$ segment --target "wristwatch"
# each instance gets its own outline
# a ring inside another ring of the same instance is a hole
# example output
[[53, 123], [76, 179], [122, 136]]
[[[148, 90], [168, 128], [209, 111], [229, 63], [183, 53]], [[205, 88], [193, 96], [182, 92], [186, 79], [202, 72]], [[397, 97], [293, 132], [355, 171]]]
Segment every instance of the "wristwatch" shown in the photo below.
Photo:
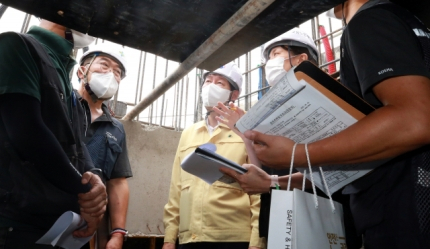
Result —
[[271, 180], [271, 184], [270, 187], [272, 187], [276, 188], [280, 186], [279, 184], [278, 175], [272, 175], [270, 176]]
[[106, 185], [106, 179], [104, 177], [102, 170], [98, 168], [94, 168], [88, 171], [94, 174], [99, 176], [104, 184]]

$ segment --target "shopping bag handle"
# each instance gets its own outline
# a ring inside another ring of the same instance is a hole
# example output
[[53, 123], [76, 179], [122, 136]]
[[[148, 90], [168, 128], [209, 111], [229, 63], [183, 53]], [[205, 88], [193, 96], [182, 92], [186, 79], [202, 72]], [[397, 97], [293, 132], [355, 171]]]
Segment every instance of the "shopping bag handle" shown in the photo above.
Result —
[[287, 187], [287, 191], [290, 191], [291, 179], [292, 172], [293, 168], [294, 160], [295, 151], [297, 144], [298, 143], [295, 143], [292, 149], [292, 151], [290, 165], [289, 177]]
[[332, 199], [331, 194], [326, 181], [322, 167], [319, 167], [320, 172], [322, 180], [323, 180], [324, 186], [326, 190], [328, 196], [330, 200], [330, 203], [332, 208], [332, 212], [335, 213], [335, 207]]
[[[311, 164], [308, 150], [307, 143], [305, 143], [305, 149], [306, 155], [312, 186], [314, 198], [315, 206], [316, 210], [318, 207], [318, 202], [314, 180], [312, 172], [312, 168]], [[319, 167], [320, 172], [322, 180], [328, 196], [329, 198], [333, 214], [335, 211], [335, 207], [326, 181], [322, 167]], [[293, 147], [292, 152], [290, 166], [290, 170], [289, 175], [291, 176], [294, 163], [294, 159], [295, 151], [297, 144], [296, 142]], [[303, 192], [305, 188], [306, 176], [306, 169], [303, 174], [304, 175], [303, 177], [302, 190]], [[290, 191], [291, 181], [291, 177], [289, 177], [287, 188], [287, 191]]]
[[[307, 160], [308, 165], [310, 173], [312, 185], [314, 193], [315, 207], [318, 208], [318, 202], [315, 187], [312, 171], [307, 144], [306, 142], [305, 144], [305, 149]], [[335, 209], [333, 201], [326, 181], [322, 167], [319, 167], [320, 172], [323, 183], [328, 195], [332, 209], [332, 212], [335, 213]]]
[[305, 191], [306, 177], [306, 168], [303, 173], [303, 178], [302, 187], [302, 191]]
[[318, 209], [318, 201], [316, 191], [314, 180], [313, 176], [312, 169], [310, 161], [309, 154], [308, 150], [307, 143], [305, 143], [305, 149], [307, 161], [308, 166], [309, 170], [309, 173], [311, 180], [313, 192], [315, 205], [315, 208]]

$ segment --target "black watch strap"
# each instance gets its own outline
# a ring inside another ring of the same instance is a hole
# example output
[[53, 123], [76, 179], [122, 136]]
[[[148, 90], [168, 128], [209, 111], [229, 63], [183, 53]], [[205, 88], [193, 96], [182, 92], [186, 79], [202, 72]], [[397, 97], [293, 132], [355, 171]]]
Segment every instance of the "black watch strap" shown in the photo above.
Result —
[[94, 174], [99, 176], [104, 184], [106, 184], [106, 179], [104, 178], [102, 170], [98, 168], [94, 168], [88, 171]]

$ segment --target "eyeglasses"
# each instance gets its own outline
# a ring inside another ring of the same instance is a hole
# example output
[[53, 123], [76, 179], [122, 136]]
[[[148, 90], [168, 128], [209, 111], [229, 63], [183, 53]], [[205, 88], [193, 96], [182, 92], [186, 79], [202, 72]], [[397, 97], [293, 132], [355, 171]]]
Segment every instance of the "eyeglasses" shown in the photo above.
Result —
[[[117, 79], [120, 80], [124, 78], [124, 72], [120, 69], [122, 68], [115, 68], [111, 67], [108, 63], [102, 60], [102, 61], [93, 62], [92, 65], [96, 66], [94, 67], [99, 67], [101, 72], [104, 73], [112, 72]], [[87, 63], [87, 65], [89, 64], [91, 63]]]
[[122, 79], [123, 77], [123, 72], [119, 67], [115, 68], [111, 67], [107, 62], [103, 61], [98, 61], [100, 62], [96, 62], [99, 66], [100, 64], [100, 68], [103, 72], [104, 73], [108, 73], [106, 72], [112, 71], [117, 78]]

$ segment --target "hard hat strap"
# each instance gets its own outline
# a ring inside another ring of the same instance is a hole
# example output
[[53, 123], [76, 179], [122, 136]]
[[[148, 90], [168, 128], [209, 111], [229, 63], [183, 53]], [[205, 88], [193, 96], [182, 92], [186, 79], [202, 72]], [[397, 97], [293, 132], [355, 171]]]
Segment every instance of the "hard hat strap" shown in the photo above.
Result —
[[294, 67], [291, 60], [291, 53], [290, 46], [287, 46], [289, 61], [292, 69]]
[[91, 89], [91, 88], [88, 81], [88, 73], [91, 66], [97, 56], [97, 54], [96, 52], [89, 63], [89, 65], [85, 73], [84, 74], [84, 85], [85, 89], [89, 94], [93, 102], [96, 103], [98, 99], [98, 98]]

